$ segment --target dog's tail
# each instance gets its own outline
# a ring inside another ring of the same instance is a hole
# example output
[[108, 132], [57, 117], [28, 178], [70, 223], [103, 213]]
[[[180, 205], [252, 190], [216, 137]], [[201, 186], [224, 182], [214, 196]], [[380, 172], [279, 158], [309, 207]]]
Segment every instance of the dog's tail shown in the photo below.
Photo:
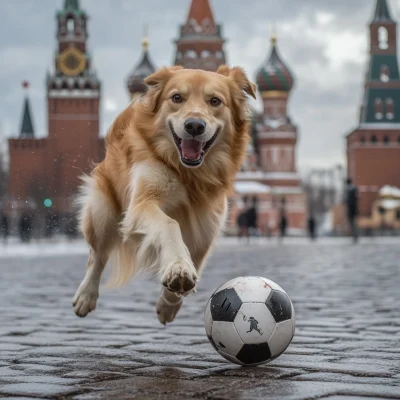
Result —
[[107, 284], [108, 287], [120, 287], [124, 285], [133, 277], [144, 271], [155, 274], [159, 252], [155, 248], [152, 244], [148, 242], [144, 236], [139, 234], [133, 234], [128, 240], [120, 242], [112, 251], [110, 257], [110, 261], [113, 272]]

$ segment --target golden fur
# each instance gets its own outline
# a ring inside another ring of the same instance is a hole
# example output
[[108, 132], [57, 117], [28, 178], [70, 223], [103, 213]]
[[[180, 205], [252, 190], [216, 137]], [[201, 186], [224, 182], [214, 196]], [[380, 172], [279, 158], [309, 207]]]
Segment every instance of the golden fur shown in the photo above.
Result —
[[[173, 321], [182, 301], [182, 296], [194, 291], [198, 276], [213, 243], [223, 227], [226, 214], [226, 196], [243, 161], [249, 137], [248, 132], [249, 111], [246, 102], [246, 94], [255, 97], [255, 85], [248, 80], [242, 69], [221, 66], [216, 73], [197, 70], [187, 70], [180, 67], [163, 68], [146, 78], [145, 82], [149, 88], [147, 94], [127, 107], [115, 120], [106, 137], [106, 155], [104, 160], [96, 166], [89, 177], [85, 177], [79, 200], [81, 205], [80, 220], [82, 232], [91, 249], [86, 275], [73, 299], [76, 315], [83, 316], [95, 308], [101, 274], [110, 256], [115, 267], [112, 285], [123, 285], [139, 270], [147, 270], [157, 275], [165, 287], [157, 304], [157, 310], [161, 323]], [[216, 139], [206, 154], [200, 166], [193, 169], [182, 163], [169, 126], [175, 126], [180, 133], [182, 122], [191, 117], [204, 119], [210, 132], [216, 131]], [[184, 100], [178, 104], [171, 100], [174, 93], [182, 94]], [[218, 106], [211, 106], [210, 99], [216, 97], [223, 102]]]

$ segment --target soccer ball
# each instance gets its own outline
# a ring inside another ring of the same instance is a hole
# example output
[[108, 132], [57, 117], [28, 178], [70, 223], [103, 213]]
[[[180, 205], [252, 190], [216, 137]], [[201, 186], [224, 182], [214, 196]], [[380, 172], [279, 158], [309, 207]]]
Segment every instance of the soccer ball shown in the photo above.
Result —
[[293, 338], [295, 329], [295, 315], [293, 306], [289, 297], [281, 287], [271, 280], [261, 277], [239, 277], [229, 281], [217, 289], [208, 301], [205, 312], [205, 328], [208, 339], [214, 348], [221, 356], [234, 363], [242, 365], [256, 365], [270, 362], [284, 352]]

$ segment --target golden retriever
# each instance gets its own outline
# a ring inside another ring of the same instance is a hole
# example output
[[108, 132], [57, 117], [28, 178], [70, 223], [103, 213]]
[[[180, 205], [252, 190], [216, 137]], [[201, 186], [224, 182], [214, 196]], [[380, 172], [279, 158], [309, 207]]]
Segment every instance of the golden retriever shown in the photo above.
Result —
[[241, 68], [222, 66], [215, 72], [185, 69], [177, 66], [160, 69], [145, 79], [148, 91], [140, 100], [131, 103], [115, 120], [106, 137], [106, 157], [84, 180], [79, 198], [81, 230], [90, 247], [90, 252], [86, 274], [73, 299], [74, 312], [82, 318], [95, 309], [98, 296], [100, 279], [105, 266], [110, 257], [115, 269], [111, 283], [116, 286], [124, 285], [137, 271], [146, 270], [157, 276], [163, 286], [156, 308], [160, 322], [164, 324], [173, 320], [181, 306], [183, 296], [194, 292], [202, 268], [213, 244], [223, 228], [227, 212], [227, 195], [243, 162], [249, 137], [248, 131], [249, 117], [246, 95], [255, 96], [256, 86], [250, 82]]

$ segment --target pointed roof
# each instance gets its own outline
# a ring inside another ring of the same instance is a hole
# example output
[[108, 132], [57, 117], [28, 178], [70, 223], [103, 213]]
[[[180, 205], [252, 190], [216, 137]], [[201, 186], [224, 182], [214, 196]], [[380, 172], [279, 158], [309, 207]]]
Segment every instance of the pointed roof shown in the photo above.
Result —
[[393, 21], [392, 16], [391, 18], [390, 10], [388, 5], [387, 0], [377, 0], [377, 2], [373, 21]]
[[21, 138], [33, 138], [34, 136], [34, 132], [33, 127], [30, 110], [30, 105], [28, 97], [27, 96], [25, 97], [23, 114], [21, 126], [20, 135]]
[[275, 35], [271, 36], [272, 49], [269, 58], [263, 63], [256, 77], [256, 81], [259, 89], [261, 92], [268, 91], [289, 91], [292, 89], [294, 81], [293, 77], [290, 71], [280, 58], [277, 48], [277, 39]]
[[69, 9], [78, 10], [79, 8], [79, 1], [77, 0], [65, 0], [64, 5], [64, 9]]
[[215, 24], [209, 0], [192, 0], [191, 4], [187, 18], [187, 22], [188, 24], [191, 20], [195, 20], [200, 26], [206, 18], [210, 23]]
[[149, 42], [146, 34], [142, 40], [142, 55], [141, 59], [132, 72], [128, 78], [127, 84], [129, 92], [132, 94], [135, 93], [146, 93], [147, 87], [143, 81], [147, 76], [155, 72], [155, 68], [151, 62], [148, 50]]

